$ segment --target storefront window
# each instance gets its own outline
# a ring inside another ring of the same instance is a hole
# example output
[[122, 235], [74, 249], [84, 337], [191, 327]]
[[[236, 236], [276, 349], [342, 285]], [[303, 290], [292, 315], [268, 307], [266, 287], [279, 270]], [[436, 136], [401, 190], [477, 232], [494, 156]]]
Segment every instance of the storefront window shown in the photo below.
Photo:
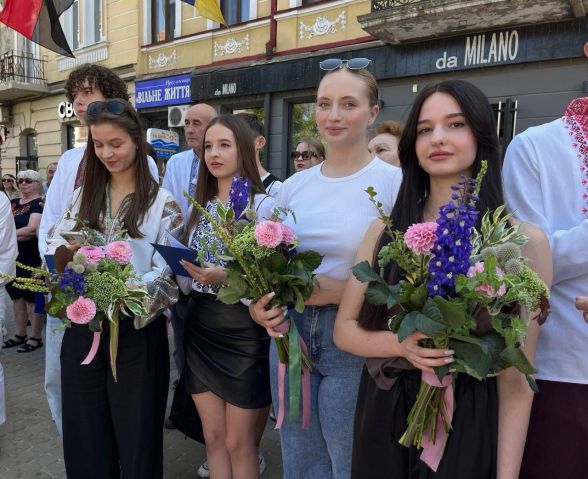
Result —
[[503, 158], [509, 144], [514, 136], [516, 129], [516, 115], [518, 102], [516, 100], [506, 99], [505, 101], [501, 101], [491, 104], [495, 115], [497, 128], [497, 134], [500, 146], [500, 157]]
[[284, 153], [287, 157], [287, 172], [288, 176], [294, 173], [294, 166], [289, 156], [290, 152], [294, 150], [301, 138], [308, 137], [314, 137], [319, 138], [319, 133], [316, 124], [315, 114], [316, 110], [316, 105], [313, 101], [309, 103], [297, 103], [291, 104], [290, 113], [288, 150]]
[[76, 148], [82, 146], [87, 143], [87, 127], [67, 125], [66, 128], [66, 133], [67, 149]]

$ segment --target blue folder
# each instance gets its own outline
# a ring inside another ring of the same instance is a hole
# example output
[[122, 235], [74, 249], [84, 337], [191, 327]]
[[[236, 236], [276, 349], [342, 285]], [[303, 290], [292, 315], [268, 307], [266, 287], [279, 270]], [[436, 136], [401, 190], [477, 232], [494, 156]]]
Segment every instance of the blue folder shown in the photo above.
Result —
[[187, 277], [191, 277], [191, 276], [180, 263], [182, 259], [198, 266], [201, 264], [196, 259], [197, 255], [197, 251], [189, 248], [183, 248], [161, 245], [162, 244], [151, 243], [155, 249], [165, 260], [172, 270], [174, 274]]

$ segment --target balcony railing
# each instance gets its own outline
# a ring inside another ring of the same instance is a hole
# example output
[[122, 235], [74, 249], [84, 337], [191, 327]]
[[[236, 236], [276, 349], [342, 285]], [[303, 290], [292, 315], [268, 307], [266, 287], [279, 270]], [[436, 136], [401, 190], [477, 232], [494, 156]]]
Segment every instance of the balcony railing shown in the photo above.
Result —
[[0, 56], [0, 83], [4, 83], [12, 81], [20, 83], [42, 85], [46, 85], [45, 66], [47, 60], [39, 58], [29, 53], [8, 52]]
[[426, 0], [372, 0], [372, 12], [379, 11], [399, 6], [400, 6], [422, 2]]

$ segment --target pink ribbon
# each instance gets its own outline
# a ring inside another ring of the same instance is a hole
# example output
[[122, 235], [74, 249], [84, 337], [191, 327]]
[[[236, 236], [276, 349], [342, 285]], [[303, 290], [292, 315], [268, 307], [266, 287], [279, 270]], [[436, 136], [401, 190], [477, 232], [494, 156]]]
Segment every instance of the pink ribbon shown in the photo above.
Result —
[[[420, 459], [424, 462], [435, 472], [436, 472], [444, 453], [448, 437], [442, 417], [442, 413], [438, 411], [436, 420], [435, 437], [431, 439], [428, 428], [424, 431], [422, 439], [423, 450], [421, 454]], [[445, 389], [443, 397], [443, 401], [448, 414], [449, 424], [452, 421], [454, 409], [454, 399], [452, 375], [448, 374], [444, 376], [441, 383], [435, 374], [423, 371], [422, 374], [422, 381], [434, 387], [441, 387]]]
[[[307, 365], [301, 360], [302, 374], [302, 428], [305, 429], [309, 428], [311, 417], [311, 394], [310, 371]], [[275, 429], [280, 429], [283, 424], [285, 416], [285, 382], [287, 365], [279, 361], [278, 368], [278, 415], [276, 419], [276, 424]], [[287, 334], [290, 328], [290, 321], [287, 321], [273, 328], [277, 332], [284, 335]], [[299, 343], [302, 351], [308, 358], [308, 349], [302, 337], [299, 337]]]
[[89, 352], [85, 359], [83, 360], [81, 364], [83, 365], [87, 365], [91, 363], [97, 353], [100, 342], [100, 337], [101, 333], [99, 332], [94, 332], [93, 335], [93, 339], [91, 347]]

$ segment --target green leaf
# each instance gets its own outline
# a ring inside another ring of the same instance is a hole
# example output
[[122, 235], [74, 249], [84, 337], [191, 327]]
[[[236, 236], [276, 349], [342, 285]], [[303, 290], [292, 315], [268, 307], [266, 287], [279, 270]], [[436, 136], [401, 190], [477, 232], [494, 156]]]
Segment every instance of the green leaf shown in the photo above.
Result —
[[418, 314], [421, 314], [416, 311], [412, 311], [408, 313], [403, 319], [398, 330], [398, 339], [401, 343], [403, 341], [416, 330], [416, 322]]
[[355, 277], [361, 282], [367, 283], [372, 282], [385, 283], [385, 282], [378, 273], [376, 273], [370, 265], [368, 261], [364, 261], [359, 263], [352, 267], [352, 271]]
[[426, 315], [419, 312], [415, 312], [417, 313], [416, 317], [415, 326], [417, 330], [429, 336], [433, 337], [441, 334], [445, 332], [447, 328], [445, 324], [438, 322]]
[[529, 385], [533, 392], [538, 393], [539, 391], [539, 389], [535, 380], [531, 375], [526, 374], [525, 377]]
[[293, 258], [294, 261], [301, 263], [304, 270], [312, 272], [322, 263], [323, 256], [315, 251], [310, 250], [308, 251], [298, 252]]
[[408, 313], [407, 311], [403, 311], [397, 314], [396, 314], [389, 318], [388, 322], [388, 326], [390, 330], [394, 333], [397, 333], [402, 322], [405, 317]]
[[436, 376], [439, 380], [441, 382], [442, 382], [444, 377], [449, 373], [450, 366], [448, 365], [442, 365], [444, 366], [434, 367], [433, 369]]
[[410, 307], [413, 309], [421, 309], [427, 300], [428, 292], [426, 284], [422, 284], [416, 288], [410, 295], [409, 300]]
[[302, 313], [305, 307], [305, 299], [298, 287], [292, 287], [292, 289], [294, 293], [296, 298], [295, 303], [295, 309], [298, 313]]
[[[393, 294], [391, 290], [387, 284], [375, 284], [367, 289], [365, 293], [365, 297], [369, 304], [380, 305], [388, 304], [390, 296]], [[395, 304], [395, 297], [393, 301]]]
[[432, 300], [434, 300], [443, 316], [444, 322], [449, 325], [453, 328], [458, 328], [463, 326], [467, 323], [465, 311], [462, 305], [449, 301], [441, 297], [437, 296]]
[[144, 316], [148, 313], [147, 312], [141, 303], [136, 302], [127, 300], [125, 303], [125, 306], [133, 315], [138, 316]]
[[523, 349], [511, 347], [503, 350], [500, 356], [507, 365], [513, 366], [518, 370], [524, 374], [528, 375], [536, 373], [536, 371], [532, 364], [529, 361], [522, 350]]
[[455, 351], [454, 357], [457, 364], [462, 366], [466, 373], [480, 380], [484, 379], [490, 371], [492, 364], [492, 358], [484, 351], [480, 345], [468, 343], [464, 343], [450, 338], [448, 349], [451, 349]]

